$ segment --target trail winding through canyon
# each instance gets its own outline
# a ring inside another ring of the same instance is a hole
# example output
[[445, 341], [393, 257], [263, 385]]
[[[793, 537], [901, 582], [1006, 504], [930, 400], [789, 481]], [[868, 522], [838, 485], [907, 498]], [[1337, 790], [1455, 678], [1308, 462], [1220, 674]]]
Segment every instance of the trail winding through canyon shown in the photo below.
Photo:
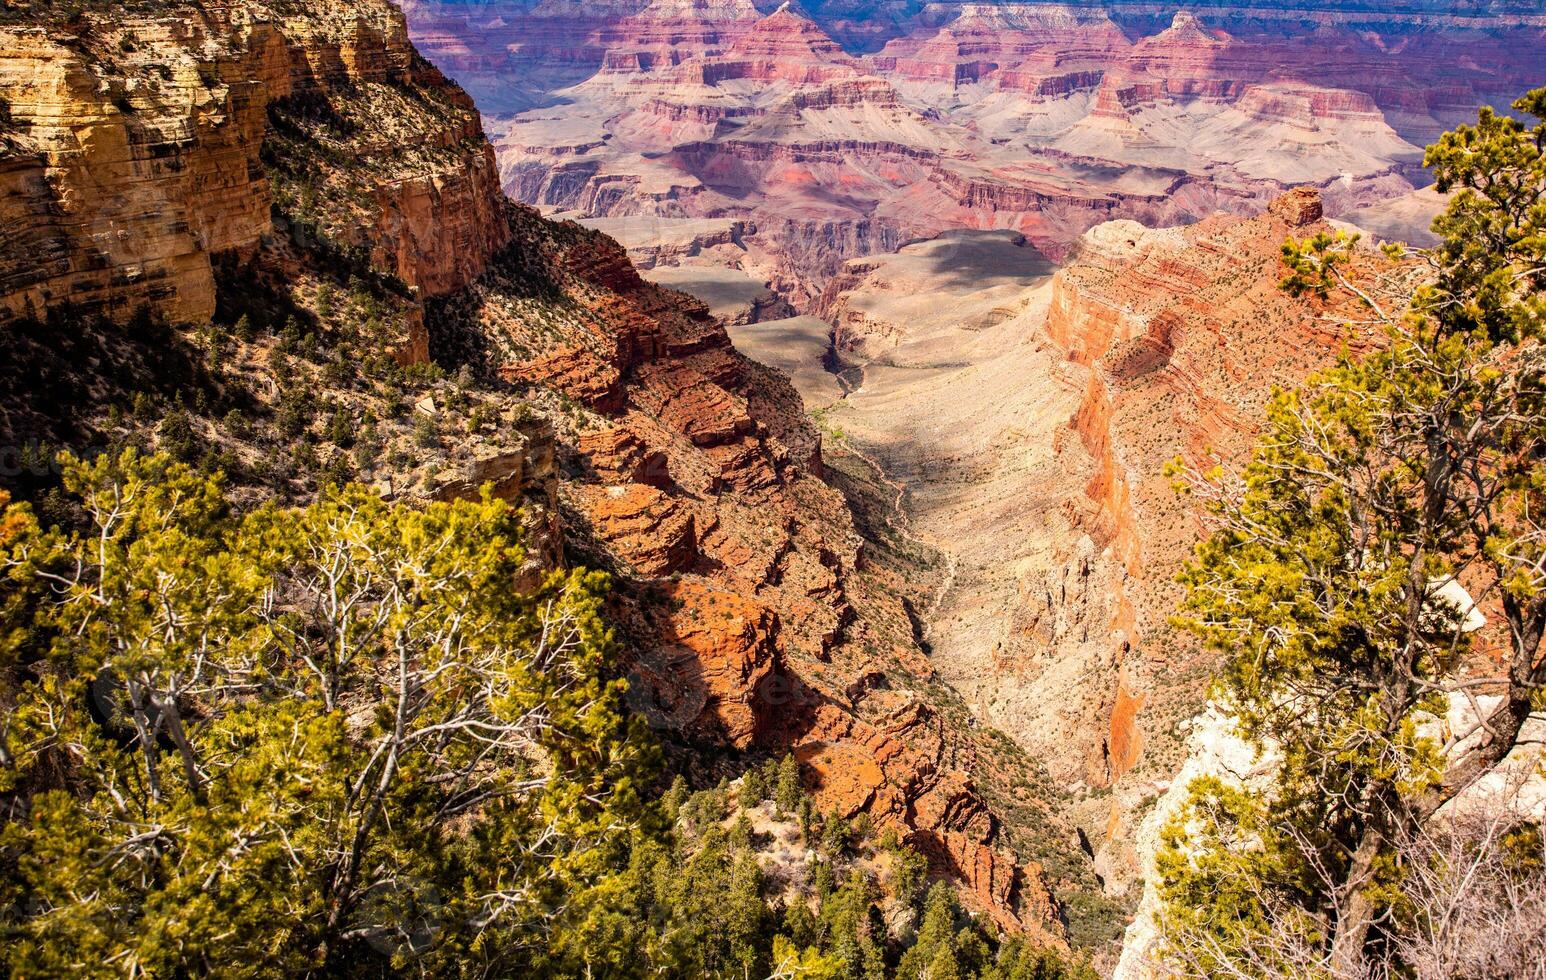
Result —
[[[879, 459], [851, 440], [845, 440], [844, 449], [870, 469], [881, 483], [893, 492], [893, 498], [885, 516], [886, 525], [907, 542], [927, 552], [939, 555], [944, 563], [944, 573], [939, 583], [934, 587], [928, 608], [920, 618], [922, 625], [922, 639], [932, 642], [935, 638], [935, 628], [941, 608], [954, 587], [959, 567], [958, 557], [948, 544], [936, 536], [916, 529], [914, 520], [907, 510], [906, 499], [909, 491], [906, 484], [894, 478]], [[851, 387], [846, 385], [841, 401], [846, 402], [850, 396], [864, 390], [865, 368], [861, 366], [857, 369], [860, 379], [859, 385]]]

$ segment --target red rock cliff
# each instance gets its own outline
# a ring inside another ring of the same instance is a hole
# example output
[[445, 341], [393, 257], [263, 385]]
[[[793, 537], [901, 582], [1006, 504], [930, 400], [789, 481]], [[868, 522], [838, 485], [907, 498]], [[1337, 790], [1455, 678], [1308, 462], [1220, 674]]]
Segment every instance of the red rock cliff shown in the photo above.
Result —
[[[1103, 553], [1090, 568], [1115, 598], [1112, 631], [1123, 639], [1115, 674], [1090, 729], [1101, 733], [1100, 751], [1091, 754], [1093, 778], [1115, 781], [1138, 761], [1142, 742], [1142, 706], [1147, 691], [1169, 689], [1168, 675], [1189, 650], [1146, 647], [1145, 633], [1161, 628], [1179, 596], [1172, 579], [1195, 539], [1196, 522], [1163, 473], [1166, 462], [1179, 455], [1194, 464], [1243, 458], [1272, 386], [1294, 382], [1331, 360], [1344, 341], [1356, 346], [1375, 342], [1367, 328], [1344, 328], [1342, 318], [1357, 315], [1350, 305], [1325, 308], [1289, 297], [1279, 289], [1279, 248], [1288, 235], [1303, 237], [1325, 228], [1318, 194], [1300, 189], [1274, 200], [1257, 218], [1216, 217], [1186, 228], [1151, 230], [1130, 222], [1109, 222], [1084, 235], [1069, 264], [1054, 279], [1046, 332], [1084, 376], [1084, 394], [1067, 427], [1081, 451], [1062, 454], [1074, 477], [1082, 476], [1087, 500], [1086, 527]], [[1361, 274], [1372, 275], [1383, 262], [1370, 250], [1361, 259]], [[1399, 277], [1384, 284], [1399, 289]]]

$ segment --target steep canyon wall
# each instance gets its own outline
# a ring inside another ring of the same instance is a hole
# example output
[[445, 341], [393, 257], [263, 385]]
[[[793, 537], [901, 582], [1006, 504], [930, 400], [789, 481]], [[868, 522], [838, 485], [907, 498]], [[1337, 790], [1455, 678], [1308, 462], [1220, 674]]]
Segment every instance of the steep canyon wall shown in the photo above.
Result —
[[[875, 677], [904, 679], [913, 630], [902, 602], [867, 564], [846, 500], [823, 480], [821, 441], [787, 379], [742, 357], [701, 302], [644, 281], [616, 241], [572, 223], [554, 223], [502, 196], [494, 154], [470, 98], [415, 52], [400, 11], [383, 0], [352, 4], [184, 3], [149, 13], [90, 9], [68, 21], [0, 23], [0, 205], [9, 230], [0, 260], [0, 305], [6, 324], [168, 321], [175, 341], [213, 335], [256, 395], [258, 416], [277, 415], [297, 382], [318, 385], [309, 395], [348, 405], [364, 398], [346, 384], [348, 365], [296, 374], [278, 335], [308, 323], [331, 332], [338, 321], [427, 374], [431, 360], [468, 378], [408, 406], [370, 400], [369, 410], [436, 419], [469, 397], [488, 410], [456, 432], [397, 446], [405, 471], [387, 474], [383, 490], [399, 497], [465, 497], [486, 483], [527, 510], [535, 562], [530, 577], [568, 562], [610, 569], [619, 581], [609, 613], [624, 640], [633, 707], [656, 726], [684, 768], [710, 783], [750, 759], [796, 751], [822, 809], [867, 814], [919, 844], [973, 905], [1006, 928], [1063, 944], [1061, 913], [1042, 869], [1012, 852], [1003, 822], [953, 762], [962, 738], [924, 697]], [[216, 427], [195, 429], [241, 460], [275, 452]], [[240, 337], [236, 322], [248, 311], [278, 320], [258, 339]], [[112, 387], [78, 363], [83, 403]]]

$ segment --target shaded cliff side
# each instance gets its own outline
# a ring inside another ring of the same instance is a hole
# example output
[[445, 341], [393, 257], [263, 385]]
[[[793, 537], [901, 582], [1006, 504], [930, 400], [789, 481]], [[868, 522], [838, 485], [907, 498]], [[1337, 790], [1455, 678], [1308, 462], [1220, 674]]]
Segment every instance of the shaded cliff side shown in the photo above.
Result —
[[[1164, 788], [1181, 756], [1179, 723], [1196, 709], [1212, 664], [1191, 639], [1174, 632], [1167, 622], [1181, 595], [1175, 577], [1201, 531], [1195, 506], [1176, 492], [1165, 465], [1179, 456], [1195, 466], [1237, 465], [1248, 451], [1266, 401], [1276, 387], [1296, 383], [1346, 350], [1354, 352], [1380, 342], [1380, 335], [1353, 304], [1291, 298], [1279, 288], [1282, 241], [1330, 230], [1315, 191], [1301, 190], [1280, 196], [1257, 218], [1216, 217], [1179, 229], [1148, 229], [1132, 222], [1107, 223], [1088, 232], [1050, 285], [1044, 327], [1068, 390], [1066, 422], [1054, 436], [1050, 464], [1077, 496], [1065, 501], [1053, 550], [1068, 556], [1061, 572], [1022, 584], [1025, 601], [991, 660], [1002, 679], [1004, 711], [1045, 696], [1042, 679], [1078, 664], [1091, 673], [1071, 719], [1084, 780], [1113, 790], [1110, 801], [1089, 804], [1098, 869], [1113, 883], [1129, 881], [1136, 867], [1131, 848], [1135, 817]], [[1390, 262], [1367, 247], [1354, 273], [1371, 292], [1397, 303], [1413, 289], [1416, 270]], [[1036, 745], [1046, 712], [1023, 711], [1012, 732]]]

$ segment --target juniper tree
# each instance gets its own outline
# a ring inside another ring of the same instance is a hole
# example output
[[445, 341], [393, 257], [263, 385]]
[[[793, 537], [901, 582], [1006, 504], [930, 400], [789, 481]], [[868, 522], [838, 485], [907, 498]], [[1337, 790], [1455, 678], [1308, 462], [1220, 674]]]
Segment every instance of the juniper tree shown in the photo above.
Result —
[[760, 767], [753, 766], [747, 769], [743, 775], [738, 795], [738, 802], [743, 809], [749, 809], [758, 806], [766, 797], [768, 790]]
[[[1286, 289], [1301, 294], [1353, 293], [1385, 331], [1385, 346], [1360, 361], [1345, 357], [1297, 390], [1275, 394], [1250, 461], [1241, 474], [1189, 474], [1186, 484], [1205, 499], [1215, 527], [1182, 576], [1188, 591], [1181, 620], [1224, 655], [1215, 695], [1236, 715], [1243, 736], [1280, 754], [1274, 785], [1261, 793], [1209, 779], [1194, 785], [1188, 807], [1167, 829], [1161, 883], [1171, 947], [1199, 973], [1259, 975], [1272, 950], [1293, 948], [1310, 974], [1361, 978], [1388, 949], [1407, 869], [1400, 843], [1513, 749], [1546, 681], [1540, 638], [1546, 626], [1546, 382], [1546, 88], [1514, 103], [1530, 124], [1482, 110], [1477, 123], [1447, 134], [1426, 153], [1439, 190], [1455, 192], [1433, 227], [1441, 242], [1431, 250], [1387, 249], [1406, 268], [1419, 268], [1427, 281], [1403, 308], [1359, 279], [1357, 242], [1348, 236], [1323, 235], [1285, 245]], [[1473, 648], [1478, 610], [1493, 620], [1490, 658]], [[1443, 723], [1453, 701], [1469, 705], [1472, 722], [1456, 730]]]
[[308, 509], [231, 513], [219, 482], [162, 456], [125, 455], [65, 466], [65, 485], [80, 501], [90, 526], [83, 533], [44, 532], [21, 506], [0, 519], [7, 641], [29, 646], [26, 665], [0, 661], [0, 729], [11, 808], [0, 836], [0, 892], [27, 902], [5, 913], [4, 965], [20, 975], [305, 972], [413, 957], [429, 972], [448, 975], [522, 963], [533, 940], [563, 926], [563, 897], [608, 869], [639, 813], [632, 781], [644, 758], [619, 710], [618, 685], [602, 676], [612, 642], [599, 617], [601, 580], [584, 572], [555, 577], [533, 595], [510, 588], [523, 559], [518, 519], [498, 500], [395, 507], [358, 487], [328, 492]]
[[914, 944], [900, 960], [897, 976], [903, 980], [916, 980], [952, 977], [960, 977], [962, 969], [958, 954], [955, 924], [959, 911], [953, 890], [941, 882], [936, 882], [928, 892], [921, 924]]

